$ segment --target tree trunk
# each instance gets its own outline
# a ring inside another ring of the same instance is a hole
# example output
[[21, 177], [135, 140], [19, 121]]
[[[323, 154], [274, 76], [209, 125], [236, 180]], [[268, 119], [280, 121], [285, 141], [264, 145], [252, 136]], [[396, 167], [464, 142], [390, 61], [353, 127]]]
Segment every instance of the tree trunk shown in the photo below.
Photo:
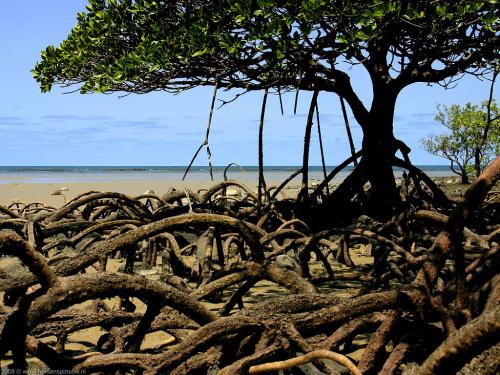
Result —
[[[374, 88], [374, 97], [370, 111], [363, 121], [358, 118], [363, 131], [362, 156], [360, 162], [355, 168], [352, 174], [345, 179], [332, 195], [325, 201], [315, 217], [319, 226], [323, 226], [329, 222], [334, 221], [340, 216], [347, 220], [346, 216], [358, 216], [362, 211], [379, 220], [385, 221], [391, 216], [399, 205], [400, 199], [396, 191], [396, 185], [392, 167], [394, 163], [394, 158], [398, 145], [393, 133], [393, 121], [397, 92], [381, 85]], [[367, 199], [362, 202], [352, 203], [353, 197], [362, 190], [366, 181], [370, 182], [370, 190], [367, 195]]]
[[477, 146], [474, 152], [474, 168], [476, 175], [475, 177], [478, 178], [481, 173], [481, 149], [483, 146], [483, 144], [479, 145], [481, 146]]
[[369, 114], [367, 124], [361, 124], [363, 129], [363, 144], [362, 142], [363, 155], [360, 164], [364, 164], [367, 178], [370, 183], [370, 190], [368, 196], [368, 213], [372, 216], [381, 219], [386, 219], [393, 213], [399, 202], [396, 192], [396, 185], [392, 167], [395, 154], [397, 150], [397, 144], [393, 132], [393, 121], [396, 99], [396, 95], [384, 90], [379, 89], [375, 89], [373, 102]]
[[461, 172], [461, 183], [464, 184], [468, 184], [470, 183], [467, 172], [466, 173], [465, 169], [462, 169]]
[[394, 145], [395, 139], [392, 133], [392, 129], [388, 132], [384, 129], [379, 132], [367, 132], [364, 134], [363, 147], [363, 156], [360, 164], [365, 164], [366, 176], [370, 184], [370, 189], [368, 193], [368, 209], [370, 216], [378, 217], [384, 219], [389, 217], [397, 204], [396, 189], [395, 179], [392, 168], [392, 161], [396, 151]]

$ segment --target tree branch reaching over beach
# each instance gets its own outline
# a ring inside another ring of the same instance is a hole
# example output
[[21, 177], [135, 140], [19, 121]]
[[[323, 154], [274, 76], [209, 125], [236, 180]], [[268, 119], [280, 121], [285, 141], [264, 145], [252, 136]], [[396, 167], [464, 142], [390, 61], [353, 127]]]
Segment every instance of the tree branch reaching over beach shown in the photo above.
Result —
[[[277, 93], [300, 90], [333, 92], [348, 103], [363, 132], [362, 158], [352, 177], [345, 182], [351, 187], [340, 189], [344, 194], [334, 194], [332, 200], [348, 201], [368, 180], [372, 189], [370, 201], [380, 216], [389, 215], [398, 201], [392, 167], [395, 153], [404, 146], [393, 135], [394, 110], [399, 93], [406, 87], [417, 82], [438, 83], [446, 86], [466, 73], [480, 76], [491, 70], [492, 63], [497, 60], [499, 11], [494, 2], [465, 0], [452, 2], [420, 1], [269, 1], [214, 1], [90, 0], [86, 12], [78, 14], [78, 24], [58, 47], [49, 46], [42, 54], [42, 60], [35, 65], [34, 74], [43, 91], [50, 91], [53, 85], [73, 86], [80, 92], [121, 92], [141, 94], [159, 90], [176, 93], [197, 87], [217, 84], [220, 89], [267, 90]], [[349, 69], [353, 65], [362, 66], [369, 74], [373, 89], [373, 98], [369, 108], [362, 102], [350, 82]]]

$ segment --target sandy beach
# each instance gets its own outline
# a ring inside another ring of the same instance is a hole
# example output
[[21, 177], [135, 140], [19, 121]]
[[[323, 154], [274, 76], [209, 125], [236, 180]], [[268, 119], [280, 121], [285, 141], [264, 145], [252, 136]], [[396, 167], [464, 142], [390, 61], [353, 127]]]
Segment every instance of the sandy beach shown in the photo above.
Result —
[[[120, 171], [75, 173], [71, 170], [62, 172], [28, 170], [20, 172], [0, 172], [0, 205], [7, 206], [14, 202], [21, 202], [26, 203], [39, 202], [55, 207], [59, 207], [80, 194], [91, 191], [122, 193], [131, 196], [137, 196], [152, 190], [156, 195], [161, 196], [173, 188], [177, 190], [189, 189], [195, 193], [208, 188], [224, 180], [222, 172], [217, 169], [214, 174], [214, 181], [211, 181], [208, 171], [204, 172], [196, 171], [191, 172], [183, 182], [182, 177], [184, 170], [169, 171], [165, 173], [130, 169], [125, 172]], [[254, 172], [242, 173], [236, 171], [228, 174], [228, 179], [234, 179], [247, 185], [251, 191], [257, 191], [258, 179], [258, 174]], [[266, 177], [266, 183], [268, 187], [277, 186], [292, 173], [286, 171], [278, 173], [273, 173]], [[299, 176], [291, 181], [285, 191], [299, 187], [301, 181]], [[318, 183], [318, 172], [309, 177], [312, 186]], [[60, 189], [63, 194], [53, 194]]]
[[[220, 181], [211, 181], [209, 179], [202, 181], [154, 180], [113, 181], [89, 182], [37, 183], [20, 183], [0, 184], [0, 205], [7, 206], [14, 202], [22, 202], [26, 203], [39, 202], [55, 207], [61, 207], [64, 203], [83, 193], [91, 191], [108, 192], [117, 192], [132, 196], [137, 196], [143, 194], [150, 189], [160, 196], [166, 193], [169, 189], [173, 188], [177, 190], [189, 189], [195, 192], [208, 188]], [[257, 190], [257, 181], [242, 181], [252, 190]], [[288, 191], [293, 190], [298, 187], [298, 180], [294, 180], [290, 185]], [[63, 195], [54, 195], [53, 193], [64, 187]], [[279, 181], [269, 181], [267, 186], [278, 185]]]
[[[64, 203], [83, 193], [91, 191], [108, 192], [117, 192], [132, 196], [137, 196], [142, 194], [151, 189], [156, 195], [160, 196], [166, 193], [172, 188], [178, 190], [189, 189], [195, 192], [206, 189], [221, 181], [212, 181], [208, 178], [204, 180], [188, 180], [184, 181], [176, 180], [154, 180], [150, 179], [138, 180], [118, 180], [83, 182], [34, 183], [18, 182], [14, 183], [0, 184], [0, 205], [7, 206], [14, 202], [21, 202], [25, 203], [40, 202], [55, 207], [61, 207]], [[290, 197], [295, 195], [300, 185], [300, 179], [297, 177], [291, 181], [283, 191], [286, 196]], [[258, 183], [256, 179], [239, 180], [247, 185], [252, 191], [256, 192]], [[453, 177], [447, 176], [435, 177], [434, 180], [446, 183], [446, 181], [455, 181]], [[266, 181], [267, 187], [278, 186], [282, 181], [275, 180]], [[309, 181], [312, 188], [319, 183], [315, 178]], [[61, 195], [54, 195], [54, 191], [63, 190]]]
[[[27, 203], [39, 202], [56, 207], [63, 205], [65, 201], [88, 191], [117, 192], [133, 196], [144, 194], [147, 190], [152, 190], [159, 196], [163, 195], [171, 188], [178, 190], [189, 189], [197, 193], [200, 189], [206, 189], [224, 179], [223, 172], [224, 168], [216, 167], [214, 171], [214, 181], [211, 181], [208, 170], [197, 168], [189, 172], [184, 182], [182, 178], [185, 169], [178, 167], [172, 168], [155, 167], [151, 168], [119, 167], [106, 167], [102, 169], [98, 167], [83, 168], [75, 167], [5, 167], [0, 169], [0, 205], [8, 205], [16, 201]], [[249, 171], [247, 166], [245, 171], [237, 169], [229, 171], [226, 175], [228, 179], [240, 181], [245, 184], [253, 191], [257, 191], [258, 179], [258, 172], [254, 167]], [[275, 167], [264, 174], [267, 187], [277, 186], [290, 176], [298, 167], [290, 167], [283, 169]], [[440, 179], [453, 179], [448, 169], [424, 169], [430, 177]], [[323, 180], [323, 173], [318, 167], [309, 171], [309, 183], [312, 188]], [[301, 175], [292, 180], [283, 191], [288, 196], [294, 196], [301, 183]], [[341, 171], [330, 184], [338, 184], [346, 177], [349, 171]], [[395, 178], [401, 178], [401, 170], [395, 170]], [[63, 195], [52, 194], [63, 187]]]
[[[84, 182], [50, 183], [16, 183], [0, 185], [0, 205], [6, 205], [18, 201], [26, 203], [39, 202], [56, 207], [59, 207], [65, 203], [65, 199], [70, 200], [78, 195], [89, 191], [112, 192], [118, 192], [132, 196], [136, 196], [144, 193], [149, 190], [153, 190], [157, 195], [161, 195], [165, 193], [172, 187], [178, 189], [188, 188], [194, 191], [212, 186], [212, 181], [169, 181], [159, 180], [157, 181], [145, 180], [143, 181], [118, 181]], [[62, 188], [67, 188], [68, 190], [63, 192], [64, 195], [52, 195], [55, 191]]]

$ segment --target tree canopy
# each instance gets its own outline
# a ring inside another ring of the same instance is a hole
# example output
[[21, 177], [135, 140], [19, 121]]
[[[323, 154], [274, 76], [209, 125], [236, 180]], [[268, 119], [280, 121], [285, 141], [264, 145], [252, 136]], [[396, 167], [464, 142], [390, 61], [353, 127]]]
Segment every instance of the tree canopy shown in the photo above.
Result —
[[42, 54], [42, 61], [36, 64], [34, 74], [44, 92], [50, 90], [54, 84], [66, 86], [77, 84], [82, 93], [118, 91], [143, 93], [155, 90], [178, 91], [202, 85], [212, 85], [217, 80], [220, 87], [256, 90], [267, 88], [322, 90], [338, 93], [348, 101], [358, 120], [367, 112], [352, 89], [347, 70], [350, 64], [361, 64], [369, 73], [374, 85], [389, 85], [397, 91], [414, 82], [441, 82], [462, 72], [480, 73], [496, 55], [499, 10], [492, 2], [482, 1], [437, 2], [433, 1], [331, 1], [319, 0], [295, 1], [253, 0], [191, 1], [134, 0], [90, 0], [86, 12], [78, 14], [78, 24], [59, 47], [49, 46]]
[[[89, 0], [86, 12], [78, 14], [78, 24], [58, 47], [49, 46], [42, 54], [42, 60], [36, 64], [34, 75], [43, 91], [49, 91], [54, 84], [66, 87], [75, 86], [81, 93], [110, 92], [145, 93], [157, 90], [176, 92], [207, 84], [226, 89], [278, 91], [295, 90], [323, 91], [336, 93], [348, 103], [363, 132], [362, 157], [351, 178], [345, 180], [332, 199], [349, 201], [369, 180], [372, 190], [371, 199], [379, 205], [377, 212], [395, 207], [398, 199], [392, 167], [396, 163], [395, 154], [398, 149], [408, 153], [409, 149], [394, 137], [393, 122], [397, 97], [403, 88], [417, 82], [448, 84], [466, 73], [482, 75], [498, 64], [500, 10], [493, 2], [462, 0], [454, 2], [402, 0], [397, 1], [323, 0], [288, 1], [278, 0]], [[360, 99], [350, 83], [350, 67], [360, 64], [369, 74], [373, 89], [372, 103], [368, 108]]]
[[[500, 153], [500, 125], [499, 110], [494, 100], [489, 109], [494, 120], [489, 123], [487, 110], [488, 102], [484, 101], [480, 106], [468, 103], [464, 106], [454, 105], [448, 106], [438, 106], [438, 113], [435, 119], [448, 128], [449, 133], [434, 135], [422, 140], [423, 146], [428, 152], [442, 157], [450, 161], [452, 171], [461, 176], [463, 184], [469, 182], [468, 176], [474, 172], [477, 176], [493, 158]], [[479, 170], [474, 171], [475, 148], [480, 148], [480, 161]], [[486, 138], [483, 142], [483, 136], [487, 127]]]

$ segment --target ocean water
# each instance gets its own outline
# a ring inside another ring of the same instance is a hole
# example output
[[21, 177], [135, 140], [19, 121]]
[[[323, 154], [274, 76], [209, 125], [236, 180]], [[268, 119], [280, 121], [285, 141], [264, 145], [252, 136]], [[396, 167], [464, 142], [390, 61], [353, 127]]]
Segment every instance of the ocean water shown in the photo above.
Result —
[[[0, 184], [23, 183], [57, 183], [80, 182], [129, 181], [181, 181], [187, 166], [0, 166]], [[258, 166], [232, 166], [227, 172], [228, 179], [235, 179], [245, 181], [258, 181]], [[265, 171], [265, 177], [267, 181], [281, 182], [291, 175], [295, 171], [301, 167], [298, 166], [266, 166]], [[206, 181], [210, 180], [209, 168], [205, 166], [193, 166], [187, 176], [185, 181]], [[438, 165], [417, 166], [432, 177], [453, 175], [448, 166]], [[321, 166], [310, 166], [309, 171], [309, 179], [315, 181], [321, 181], [323, 177], [323, 171]], [[225, 166], [214, 166], [213, 171], [215, 181], [223, 180]], [[341, 181], [352, 171], [352, 167], [347, 167], [335, 177], [335, 181]], [[396, 176], [401, 176], [403, 170], [395, 167], [394, 171]], [[335, 166], [327, 166], [327, 175]]]

